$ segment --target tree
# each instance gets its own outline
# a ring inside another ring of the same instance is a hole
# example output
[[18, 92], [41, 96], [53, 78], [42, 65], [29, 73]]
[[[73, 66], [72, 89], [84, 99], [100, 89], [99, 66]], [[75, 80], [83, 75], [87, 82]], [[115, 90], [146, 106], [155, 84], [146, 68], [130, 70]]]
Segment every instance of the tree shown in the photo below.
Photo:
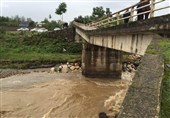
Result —
[[43, 22], [42, 20], [43, 23], [48, 23], [49, 22], [47, 18], [45, 18]]
[[50, 13], [49, 15], [49, 19], [53, 18], [52, 17]]
[[110, 8], [106, 8], [106, 15], [108, 16], [112, 15], [111, 14]]
[[20, 22], [21, 20], [21, 18], [17, 15], [15, 16], [14, 16], [13, 20], [16, 22]]
[[83, 18], [80, 14], [80, 16], [77, 17], [79, 18], [74, 18], [75, 21], [81, 23], [83, 23]]
[[58, 15], [62, 15], [62, 22], [63, 20], [63, 12], [64, 14], [67, 10], [67, 8], [66, 10], [67, 6], [65, 2], [64, 2], [60, 3], [60, 4], [56, 10], [55, 14], [56, 13]]
[[25, 21], [26, 21], [25, 17], [23, 15], [20, 19], [20, 21], [24, 22]]
[[36, 25], [34, 21], [30, 21], [29, 23], [29, 27], [35, 27]]
[[31, 18], [27, 18], [26, 20], [27, 22], [31, 22], [33, 20]]
[[96, 18], [97, 19], [103, 17], [105, 15], [105, 11], [102, 6], [98, 7], [93, 8], [92, 16]]

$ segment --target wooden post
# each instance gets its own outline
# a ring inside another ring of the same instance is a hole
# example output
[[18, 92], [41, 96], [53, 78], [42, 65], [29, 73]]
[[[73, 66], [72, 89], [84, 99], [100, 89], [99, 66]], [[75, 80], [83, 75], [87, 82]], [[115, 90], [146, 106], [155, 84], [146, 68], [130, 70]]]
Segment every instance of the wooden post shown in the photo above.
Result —
[[151, 8], [150, 17], [154, 17], [154, 15], [155, 3], [154, 5], [155, 0], [151, 0], [151, 6], [150, 4]]
[[117, 25], [119, 25], [119, 13], [116, 14]]

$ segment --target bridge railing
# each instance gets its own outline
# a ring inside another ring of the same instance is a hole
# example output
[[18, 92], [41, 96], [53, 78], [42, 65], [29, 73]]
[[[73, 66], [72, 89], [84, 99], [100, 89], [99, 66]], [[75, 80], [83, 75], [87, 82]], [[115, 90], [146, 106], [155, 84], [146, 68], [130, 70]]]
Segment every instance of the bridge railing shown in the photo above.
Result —
[[[159, 4], [167, 0], [149, 0], [149, 4], [147, 4], [143, 6], [139, 7], [140, 4], [145, 2], [138, 3], [136, 4], [119, 11], [114, 13], [109, 16], [106, 17], [106, 16], [99, 19], [88, 24], [87, 24], [88, 26], [99, 27], [108, 27], [118, 25], [122, 23], [124, 23], [123, 19], [129, 19], [129, 23], [130, 22], [136, 21], [138, 16], [143, 14], [143, 15], [147, 13], [150, 14], [149, 17], [150, 18], [154, 17], [154, 13], [161, 10], [170, 8], [170, 5], [164, 6], [165, 7], [155, 8], [155, 5]], [[139, 13], [137, 12], [141, 9], [148, 8], [146, 7], [150, 7], [150, 10], [145, 10], [147, 11]], [[128, 14], [126, 13], [130, 13], [130, 15], [126, 17], [123, 17], [124, 14]]]

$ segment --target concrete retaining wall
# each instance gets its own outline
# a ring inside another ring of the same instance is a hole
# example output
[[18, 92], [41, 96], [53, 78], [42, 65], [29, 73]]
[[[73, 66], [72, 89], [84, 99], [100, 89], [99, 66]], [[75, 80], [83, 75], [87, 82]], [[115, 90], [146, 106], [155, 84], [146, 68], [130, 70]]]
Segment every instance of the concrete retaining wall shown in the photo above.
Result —
[[157, 118], [159, 117], [160, 107], [160, 91], [161, 85], [164, 69], [164, 62], [162, 58], [158, 55], [145, 55], [142, 60], [142, 62], [138, 69], [134, 78], [131, 86], [130, 86], [128, 91], [126, 95], [120, 112], [118, 116], [118, 118]]

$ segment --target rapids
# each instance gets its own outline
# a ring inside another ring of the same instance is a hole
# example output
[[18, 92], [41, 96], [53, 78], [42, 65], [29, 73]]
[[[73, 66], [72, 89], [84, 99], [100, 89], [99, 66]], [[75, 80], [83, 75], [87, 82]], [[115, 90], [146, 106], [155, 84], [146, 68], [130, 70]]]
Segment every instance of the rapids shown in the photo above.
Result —
[[125, 79], [119, 80], [109, 79], [87, 78], [82, 76], [80, 72], [66, 73], [50, 73], [45, 71], [43, 72], [33, 72], [25, 74], [20, 74], [4, 78], [0, 80], [1, 87], [0, 92], [0, 114], [1, 118], [77, 118], [81, 118], [98, 117], [99, 112], [105, 112], [112, 115], [117, 113], [122, 102], [128, 87], [131, 82]]

